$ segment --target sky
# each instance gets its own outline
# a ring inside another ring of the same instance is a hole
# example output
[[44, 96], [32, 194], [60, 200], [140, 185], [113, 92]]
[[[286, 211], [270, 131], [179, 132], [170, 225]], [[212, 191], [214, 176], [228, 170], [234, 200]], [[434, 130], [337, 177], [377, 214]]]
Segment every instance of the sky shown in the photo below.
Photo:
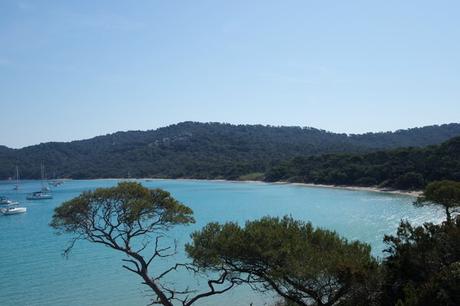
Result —
[[127, 1], [104, 0], [54, 1], [0, 0], [0, 144], [15, 148], [50, 141], [71, 141], [124, 130], [148, 130], [184, 121], [310, 126], [336, 132], [355, 133], [384, 131], [442, 123], [460, 122], [460, 1], [340, 1], [273, 1], [265, 0], [199, 1], [149, 0]]

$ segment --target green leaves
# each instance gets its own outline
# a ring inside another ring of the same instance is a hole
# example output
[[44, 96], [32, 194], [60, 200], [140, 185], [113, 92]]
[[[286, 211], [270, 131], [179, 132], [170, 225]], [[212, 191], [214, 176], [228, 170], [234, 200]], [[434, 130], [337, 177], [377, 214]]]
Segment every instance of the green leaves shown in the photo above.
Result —
[[85, 196], [82, 195], [70, 201], [66, 202], [61, 205], [54, 210], [54, 214], [52, 220], [50, 224], [53, 228], [60, 230], [64, 232], [77, 232], [80, 228], [85, 226], [85, 222], [88, 220], [90, 212], [90, 203], [85, 200]]
[[437, 225], [429, 223], [416, 227], [407, 222], [402, 222], [395, 236], [385, 236], [384, 241], [390, 246], [386, 251], [389, 255], [383, 262], [385, 273], [384, 300], [382, 305], [411, 305], [415, 306], [434, 305], [444, 305], [449, 306], [460, 305], [460, 217], [455, 222]]
[[121, 182], [116, 187], [108, 188], [101, 188], [94, 191], [84, 192], [79, 196], [62, 204], [56, 208], [50, 225], [56, 229], [67, 232], [86, 233], [102, 228], [105, 229], [112, 227], [116, 229], [124, 228], [131, 229], [138, 227], [146, 228], [161, 227], [166, 228], [173, 225], [180, 224], [188, 224], [194, 222], [193, 211], [188, 207], [175, 200], [168, 192], [159, 189], [149, 190], [138, 183], [130, 182]]
[[446, 180], [442, 181], [438, 181], [428, 184], [422, 196], [418, 199], [418, 203], [424, 203], [428, 202], [437, 203], [446, 206], [452, 207], [456, 206], [460, 206], [460, 182]]
[[349, 242], [331, 231], [313, 228], [311, 224], [295, 220], [290, 217], [279, 218], [265, 217], [255, 221], [248, 221], [243, 228], [234, 223], [226, 223], [222, 225], [215, 223], [211, 223], [192, 235], [193, 242], [186, 246], [187, 253], [193, 259], [195, 264], [204, 269], [213, 270], [226, 269], [238, 275], [247, 282], [264, 290], [269, 287], [283, 296], [287, 295], [291, 300], [297, 301], [300, 305], [309, 299], [325, 302], [327, 300], [332, 301], [354, 296], [361, 284], [367, 279], [366, 275], [377, 268], [376, 262], [370, 255], [370, 246], [357, 242]]
[[451, 213], [450, 209], [460, 206], [460, 182], [451, 181], [447, 180], [438, 181], [428, 184], [423, 193], [417, 200], [415, 203], [416, 205], [435, 204], [443, 206], [446, 212], [448, 222], [451, 222]]

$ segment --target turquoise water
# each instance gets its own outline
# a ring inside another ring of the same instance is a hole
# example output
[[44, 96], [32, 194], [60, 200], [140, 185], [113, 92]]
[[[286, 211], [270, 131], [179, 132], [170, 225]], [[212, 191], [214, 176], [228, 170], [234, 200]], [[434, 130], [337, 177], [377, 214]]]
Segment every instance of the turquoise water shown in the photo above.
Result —
[[[88, 181], [68, 181], [63, 185], [54, 189], [54, 199], [34, 202], [25, 200], [26, 193], [38, 190], [40, 183], [35, 181], [23, 181], [19, 194], [13, 191], [11, 182], [0, 182], [0, 194], [20, 201], [28, 210], [26, 214], [11, 216], [0, 216], [0, 305], [95, 305], [99, 306], [114, 305], [147, 305], [150, 293], [140, 284], [138, 277], [121, 268], [121, 255], [104, 247], [84, 242], [79, 242], [68, 259], [61, 255], [68, 242], [69, 236], [56, 236], [48, 225], [54, 208], [64, 201], [76, 196], [83, 190], [116, 185], [117, 180], [92, 180]], [[335, 230], [346, 238], [363, 240], [372, 246], [374, 255], [381, 257], [384, 246], [382, 242], [383, 235], [394, 233], [401, 219], [407, 219], [418, 225], [426, 221], [441, 222], [444, 212], [434, 207], [415, 208], [412, 204], [413, 198], [408, 196], [384, 194], [380, 193], [309, 187], [283, 184], [243, 183], [178, 180], [158, 180], [146, 182], [141, 180], [144, 186], [167, 189], [173, 196], [193, 209], [197, 224], [175, 230], [172, 235], [179, 240], [179, 245], [188, 241], [190, 232], [212, 221], [236, 221], [241, 223], [249, 219], [255, 219], [266, 215], [279, 216], [288, 214], [298, 219], [311, 221], [314, 225]], [[269, 305], [273, 299], [267, 295], [255, 295], [246, 288], [239, 288], [216, 298], [196, 305], [248, 305], [252, 302], [256, 305]], [[186, 275], [180, 274], [175, 281], [177, 286], [195, 283]]]

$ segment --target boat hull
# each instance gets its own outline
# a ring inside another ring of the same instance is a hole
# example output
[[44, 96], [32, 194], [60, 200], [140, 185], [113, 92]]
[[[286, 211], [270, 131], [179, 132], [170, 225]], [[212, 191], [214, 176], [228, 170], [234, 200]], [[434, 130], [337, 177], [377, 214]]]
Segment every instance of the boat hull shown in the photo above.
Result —
[[28, 210], [24, 207], [17, 207], [15, 208], [3, 209], [2, 212], [4, 215], [11, 215], [24, 213]]
[[0, 206], [5, 205], [17, 205], [18, 203], [19, 202], [8, 200], [3, 200], [5, 201], [0, 201]]
[[46, 195], [36, 196], [30, 195], [32, 196], [27, 196], [27, 200], [44, 200], [51, 199], [54, 197], [51, 195]]

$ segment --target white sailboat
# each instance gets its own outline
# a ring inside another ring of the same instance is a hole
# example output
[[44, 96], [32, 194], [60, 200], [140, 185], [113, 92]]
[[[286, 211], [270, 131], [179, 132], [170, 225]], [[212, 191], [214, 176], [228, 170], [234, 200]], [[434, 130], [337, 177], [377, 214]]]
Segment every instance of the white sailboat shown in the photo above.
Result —
[[7, 205], [14, 205], [19, 203], [17, 202], [13, 201], [3, 196], [0, 196], [0, 206]]
[[43, 191], [37, 191], [32, 193], [27, 196], [27, 200], [41, 200], [52, 199], [53, 197], [51, 193]]
[[[19, 207], [19, 202], [13, 201], [5, 197], [0, 197], [0, 213], [6, 215], [10, 215], [24, 213], [28, 210], [24, 207]], [[19, 188], [15, 189], [18, 190], [18, 189]]]
[[40, 191], [34, 192], [28, 195], [27, 198], [29, 200], [39, 200], [52, 199], [53, 195], [51, 194], [50, 189], [45, 183], [45, 169], [43, 164], [42, 162], [41, 169], [41, 178], [42, 176], [41, 183], [42, 187]]
[[54, 179], [49, 183], [54, 187], [57, 187], [63, 184], [63, 181], [62, 180], [57, 178], [56, 175], [55, 171], [53, 174]]

